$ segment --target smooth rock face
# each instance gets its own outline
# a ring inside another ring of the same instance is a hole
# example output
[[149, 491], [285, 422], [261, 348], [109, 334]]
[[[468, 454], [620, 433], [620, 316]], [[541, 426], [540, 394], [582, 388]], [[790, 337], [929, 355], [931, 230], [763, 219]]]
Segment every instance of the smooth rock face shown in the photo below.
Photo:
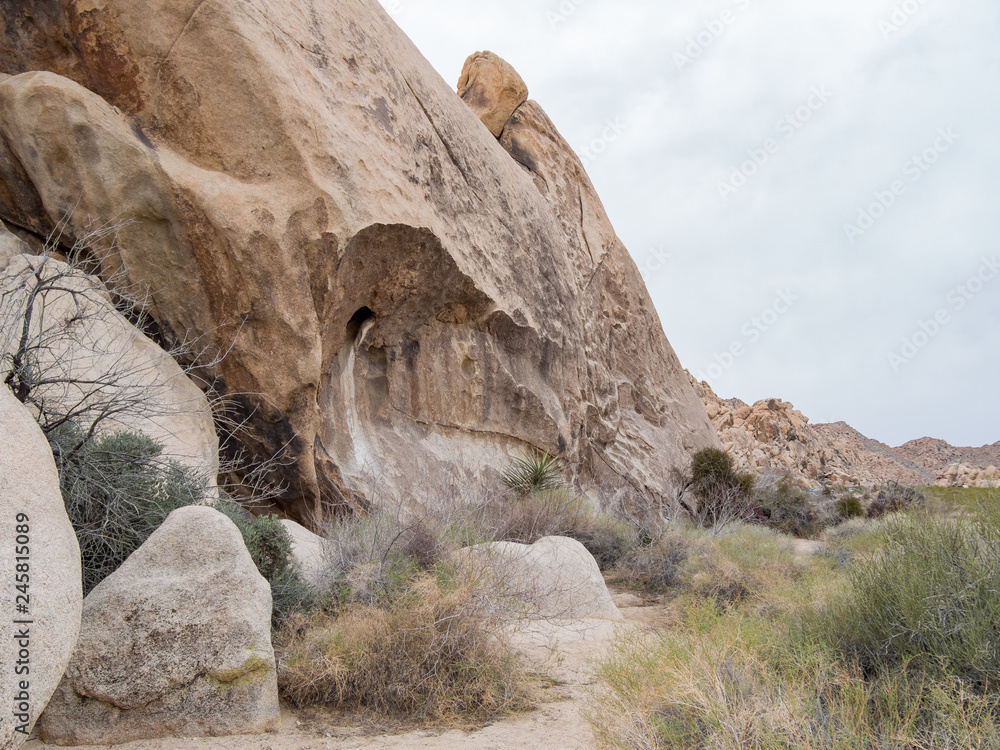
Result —
[[[507, 467], [511, 456], [532, 446], [562, 455], [580, 483], [630, 481], [656, 494], [667, 471], [717, 440], [660, 327], [637, 269], [606, 221], [590, 186], [570, 184], [583, 167], [537, 108], [518, 108], [526, 117], [516, 139], [535, 164], [503, 148], [470, 108], [449, 88], [374, 0], [261, 0], [252, 4], [169, 0], [27, 1], [0, 7], [0, 71], [16, 75], [0, 80], [0, 150], [9, 153], [9, 167], [0, 172], [0, 218], [40, 236], [76, 206], [69, 230], [79, 236], [90, 222], [130, 221], [119, 232], [120, 253], [105, 254], [105, 274], [123, 262], [131, 282], [152, 291], [152, 312], [167, 339], [199, 338], [225, 357], [202, 374], [237, 403], [235, 418], [246, 420], [241, 440], [259, 460], [278, 457], [272, 479], [284, 488], [280, 504], [296, 520], [317, 528], [333, 506], [358, 503], [371, 495], [370, 476], [388, 493], [431, 503], [443, 482], [467, 482]], [[540, 192], [539, 178], [561, 174], [568, 183]], [[485, 80], [503, 67], [494, 61], [469, 80]], [[500, 120], [520, 94], [497, 110]]]
[[218, 511], [199, 505], [175, 510], [155, 533], [114, 573], [99, 584], [85, 599], [80, 639], [66, 674], [40, 722], [43, 741], [65, 745], [88, 744], [115, 744], [160, 737], [196, 737], [263, 732], [276, 727], [279, 715], [274, 655], [270, 640], [271, 600], [269, 584], [260, 576], [235, 525]]
[[0, 220], [0, 272], [4, 269], [10, 261], [16, 255], [30, 253], [30, 248], [22, 241], [7, 230]]
[[290, 536], [292, 544], [292, 557], [293, 563], [303, 582], [308, 586], [317, 590], [323, 590], [326, 579], [327, 560], [325, 549], [326, 545], [325, 540], [294, 521], [285, 519], [281, 522]]
[[31, 341], [37, 354], [37, 362], [49, 384], [32, 396], [45, 401], [54, 414], [80, 413], [77, 421], [85, 431], [99, 415], [107, 415], [99, 424], [98, 435], [124, 430], [142, 432], [164, 446], [163, 457], [190, 467], [212, 485], [219, 472], [218, 439], [212, 414], [206, 397], [169, 355], [131, 324], [113, 306], [99, 280], [76, 273], [65, 264], [50, 258], [23, 255], [13, 258], [0, 273], [0, 354], [7, 354], [16, 350], [30, 290], [38, 288], [33, 274], [58, 281], [52, 289], [37, 295], [32, 318]]
[[456, 92], [496, 138], [500, 137], [506, 124], [517, 108], [528, 100], [528, 88], [522, 78], [510, 64], [492, 52], [476, 52], [465, 61]]
[[624, 619], [614, 603], [595, 559], [579, 541], [564, 537], [544, 537], [530, 546], [506, 541], [480, 545], [460, 551], [458, 560], [477, 566], [484, 566], [495, 575], [505, 591], [528, 603], [530, 618], [571, 621], [591, 618], [618, 621]]
[[[61, 679], [77, 642], [82, 604], [80, 554], [76, 536], [65, 511], [55, 465], [49, 446], [31, 415], [4, 385], [0, 383], [0, 572], [6, 584], [0, 597], [5, 620], [0, 641], [0, 703], [3, 707], [3, 718], [0, 724], [0, 747], [4, 750], [20, 747]], [[27, 611], [19, 614], [17, 607], [26, 601], [17, 597], [24, 593], [15, 589], [19, 575], [27, 576]], [[19, 562], [18, 556], [30, 558]], [[27, 620], [25, 625], [14, 620]]]

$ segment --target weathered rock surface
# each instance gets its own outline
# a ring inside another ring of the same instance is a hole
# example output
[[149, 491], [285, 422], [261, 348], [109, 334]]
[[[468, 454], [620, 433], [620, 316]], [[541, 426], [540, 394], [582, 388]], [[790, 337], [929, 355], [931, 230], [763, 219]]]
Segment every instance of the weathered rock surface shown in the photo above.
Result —
[[170, 356], [116, 311], [100, 281], [73, 271], [66, 263], [38, 256], [22, 255], [13, 258], [0, 273], [0, 354], [10, 354], [19, 347], [25, 311], [33, 298], [29, 347], [44, 382], [31, 392], [28, 403], [35, 407], [42, 404], [49, 415], [70, 416], [86, 431], [99, 419], [98, 433], [107, 434], [121, 430], [140, 431], [164, 446], [163, 457], [188, 466], [212, 484], [219, 472], [218, 442], [212, 412], [204, 395]]
[[291, 538], [293, 563], [303, 582], [312, 588], [318, 590], [324, 590], [327, 579], [326, 573], [329, 562], [326, 552], [326, 540], [293, 521], [283, 519], [282, 523]]
[[[151, 292], [153, 314], [166, 338], [201, 337], [227, 356], [203, 374], [238, 402], [245, 446], [259, 459], [279, 458], [273, 479], [284, 488], [280, 505], [299, 522], [318, 525], [331, 506], [363, 500], [373, 473], [382, 487], [418, 501], [433, 499], [435, 485], [506, 467], [510, 454], [531, 446], [561, 454], [581, 483], [624, 477], [657, 493], [666, 469], [687, 463], [692, 452], [718, 442], [668, 342], [634, 263], [615, 236], [576, 158], [536, 105], [522, 105], [511, 118], [505, 150], [373, 0], [264, 0], [250, 4], [169, 0], [29, 1], [0, 7], [0, 73], [0, 126], [0, 218], [42, 237], [75, 207], [68, 235], [81, 235], [89, 224], [124, 220], [117, 254], [96, 250], [108, 270], [123, 264], [129, 281]], [[490, 82], [504, 67], [493, 61], [469, 80]], [[520, 94], [495, 107], [499, 120]]]
[[260, 576], [233, 522], [209, 507], [193, 506], [174, 511], [157, 531], [114, 573], [99, 584], [85, 599], [80, 637], [68, 669], [40, 722], [43, 741], [63, 745], [114, 744], [159, 737], [198, 737], [263, 732], [276, 727], [279, 715], [274, 654], [270, 641], [271, 599], [269, 584]]
[[[0, 648], [0, 699], [4, 712], [0, 727], [0, 747], [4, 750], [20, 747], [61, 679], [77, 641], [82, 603], [80, 554], [76, 536], [65, 511], [55, 464], [47, 441], [30, 414], [4, 384], [0, 383], [0, 570], [6, 583], [1, 599], [5, 620]], [[17, 590], [15, 586], [26, 580], [25, 589]]]
[[29, 253], [30, 249], [26, 244], [7, 230], [0, 220], [0, 272], [4, 269], [12, 258], [16, 255]]
[[510, 64], [492, 52], [476, 52], [465, 61], [456, 92], [496, 138], [500, 137], [506, 124], [517, 108], [527, 101], [528, 89], [522, 78]]
[[760, 474], [771, 472], [786, 473], [803, 488], [818, 488], [824, 484], [843, 485], [879, 485], [889, 481], [925, 486], [933, 482], [933, 476], [918, 466], [896, 455], [889, 446], [865, 437], [844, 423], [811, 425], [806, 417], [789, 403], [776, 399], [762, 400], [751, 406], [738, 399], [720, 399], [706, 383], [698, 383], [691, 378], [723, 446], [733, 457], [739, 469]]
[[623, 619], [611, 596], [595, 559], [579, 541], [564, 537], [545, 537], [530, 545], [507, 542], [491, 543], [461, 550], [459, 559], [465, 563], [483, 567], [495, 575], [506, 592], [514, 595], [528, 604], [530, 617], [549, 620], [578, 620], [591, 618], [617, 621]]

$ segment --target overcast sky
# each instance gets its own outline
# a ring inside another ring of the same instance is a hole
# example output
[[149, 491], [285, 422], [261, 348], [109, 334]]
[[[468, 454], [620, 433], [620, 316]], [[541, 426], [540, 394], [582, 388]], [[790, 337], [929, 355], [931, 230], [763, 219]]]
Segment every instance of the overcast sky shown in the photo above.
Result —
[[973, 446], [1000, 441], [1000, 137], [1000, 4], [993, 0], [682, 0], [381, 0], [448, 83], [455, 85], [467, 55], [488, 48], [510, 61], [586, 165], [618, 233], [639, 265], [666, 331], [684, 366], [710, 383], [719, 395], [753, 401], [775, 395], [791, 402], [815, 423], [844, 420], [867, 435], [895, 446], [925, 435]]

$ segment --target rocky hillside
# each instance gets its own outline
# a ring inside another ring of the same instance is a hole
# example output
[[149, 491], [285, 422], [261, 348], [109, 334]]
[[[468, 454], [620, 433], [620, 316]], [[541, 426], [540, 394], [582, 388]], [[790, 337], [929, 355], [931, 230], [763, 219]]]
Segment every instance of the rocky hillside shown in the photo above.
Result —
[[868, 438], [844, 422], [828, 424], [817, 424], [812, 427], [818, 438], [832, 454], [836, 463], [849, 467], [865, 483], [878, 483], [894, 481], [913, 486], [925, 486], [933, 484], [937, 478], [937, 474], [901, 457], [889, 446], [876, 440]]
[[117, 270], [131, 287], [150, 291], [150, 312], [165, 342], [198, 341], [200, 377], [227, 398], [241, 441], [257, 462], [268, 462], [282, 509], [291, 517], [318, 524], [334, 507], [367, 503], [374, 477], [380, 490], [413, 500], [433, 499], [445, 483], [461, 483], [506, 466], [510, 456], [533, 446], [561, 455], [582, 483], [627, 477], [654, 492], [669, 468], [717, 439], [666, 337], [634, 262], [617, 236], [581, 163], [513, 68], [489, 52], [471, 56], [455, 92], [437, 73], [374, 0], [264, 0], [251, 4], [167, 0], [25, 1], [0, 6], [0, 215], [11, 231], [35, 247], [64, 219], [62, 240], [70, 244], [94, 228], [121, 222], [116, 244], [90, 247], [107, 281]]
[[977, 448], [965, 447], [955, 447], [942, 440], [927, 438], [922, 438], [907, 443], [894, 449], [895, 453], [933, 472], [940, 473], [943, 467], [961, 465], [982, 471], [991, 467], [1000, 467], [1000, 442], [987, 446]]
[[733, 456], [739, 467], [759, 474], [770, 472], [788, 473], [803, 487], [816, 488], [828, 483], [839, 485], [876, 485], [891, 481], [914, 486], [1000, 486], [998, 445], [981, 448], [955, 448], [942, 441], [921, 439], [896, 448], [866, 437], [845, 423], [813, 424], [790, 404], [779, 399], [768, 399], [749, 405], [738, 399], [722, 399], [715, 394], [707, 383], [699, 383], [692, 378], [692, 382], [723, 445]]

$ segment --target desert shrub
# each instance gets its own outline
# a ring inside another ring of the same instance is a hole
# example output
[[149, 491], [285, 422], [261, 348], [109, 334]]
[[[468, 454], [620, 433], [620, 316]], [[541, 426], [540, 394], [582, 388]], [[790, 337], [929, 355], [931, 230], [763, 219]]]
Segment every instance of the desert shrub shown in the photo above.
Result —
[[84, 595], [117, 569], [160, 525], [173, 510], [202, 501], [206, 494], [205, 484], [195, 479], [188, 470], [175, 463], [162, 460], [162, 447], [144, 435], [126, 432], [90, 439], [75, 425], [68, 423], [49, 432], [48, 437], [56, 461], [64, 503], [80, 544]]
[[882, 486], [869, 504], [866, 515], [870, 518], [880, 518], [886, 515], [903, 511], [912, 505], [924, 501], [923, 495], [915, 489], [903, 486], [895, 482], [891, 482], [886, 485]]
[[697, 509], [693, 510], [693, 520], [705, 528], [722, 528], [731, 523], [741, 521], [759, 521], [762, 517], [760, 506], [754, 495], [755, 480], [751, 474], [736, 472], [732, 459], [726, 452], [712, 448], [706, 448], [693, 455], [690, 470], [690, 488], [697, 499]]
[[616, 580], [649, 591], [662, 592], [675, 586], [683, 564], [687, 560], [690, 549], [690, 543], [686, 537], [679, 532], [663, 534], [654, 544], [633, 549], [624, 556], [614, 568], [614, 576]]
[[686, 612], [682, 624], [655, 637], [623, 634], [598, 669], [599, 688], [594, 691], [588, 713], [599, 747], [618, 750], [789, 748], [895, 750], [990, 748], [1000, 746], [1000, 727], [995, 699], [970, 694], [957, 679], [930, 680], [899, 667], [872, 680], [855, 666], [840, 661], [820, 649], [803, 649], [788, 637], [786, 622], [693, 604]]
[[365, 709], [382, 716], [403, 717], [427, 723], [463, 723], [486, 720], [510, 712], [530, 708], [533, 702], [527, 677], [504, 635], [504, 630], [492, 616], [475, 586], [459, 581], [445, 581], [422, 573], [393, 601], [380, 606], [356, 603], [347, 605], [338, 611], [292, 616], [276, 638], [280, 690], [283, 696], [298, 706], [323, 705], [346, 709]]
[[722, 530], [734, 523], [748, 522], [753, 523], [761, 523], [764, 517], [759, 503], [752, 493], [747, 491], [745, 482], [741, 481], [734, 483], [728, 480], [709, 478], [695, 484], [694, 489], [698, 502], [692, 519], [702, 527]]
[[639, 539], [636, 530], [624, 522], [603, 514], [594, 514], [590, 519], [589, 524], [582, 524], [573, 530], [574, 536], [594, 557], [602, 571], [610, 570], [638, 546]]
[[833, 519], [822, 513], [819, 507], [809, 495], [793, 485], [789, 476], [786, 475], [767, 491], [761, 493], [759, 501], [764, 519], [764, 524], [783, 533], [802, 538], [814, 537], [827, 525], [831, 524]]
[[848, 520], [865, 516], [865, 511], [860, 498], [852, 494], [846, 494], [838, 499], [836, 507], [838, 516], [844, 520]]
[[882, 537], [882, 548], [870, 558], [858, 562], [851, 570], [851, 593], [818, 618], [814, 626], [823, 641], [843, 650], [846, 659], [855, 660], [871, 675], [902, 664], [938, 678], [953, 676], [984, 690], [1000, 690], [1000, 555], [1000, 529], [987, 518], [938, 519], [922, 516], [901, 518], [888, 525]]
[[564, 486], [562, 479], [562, 463], [560, 459], [544, 451], [533, 449], [524, 456], [514, 459], [512, 465], [504, 474], [504, 482], [512, 490], [523, 493], [530, 493], [554, 490]]

